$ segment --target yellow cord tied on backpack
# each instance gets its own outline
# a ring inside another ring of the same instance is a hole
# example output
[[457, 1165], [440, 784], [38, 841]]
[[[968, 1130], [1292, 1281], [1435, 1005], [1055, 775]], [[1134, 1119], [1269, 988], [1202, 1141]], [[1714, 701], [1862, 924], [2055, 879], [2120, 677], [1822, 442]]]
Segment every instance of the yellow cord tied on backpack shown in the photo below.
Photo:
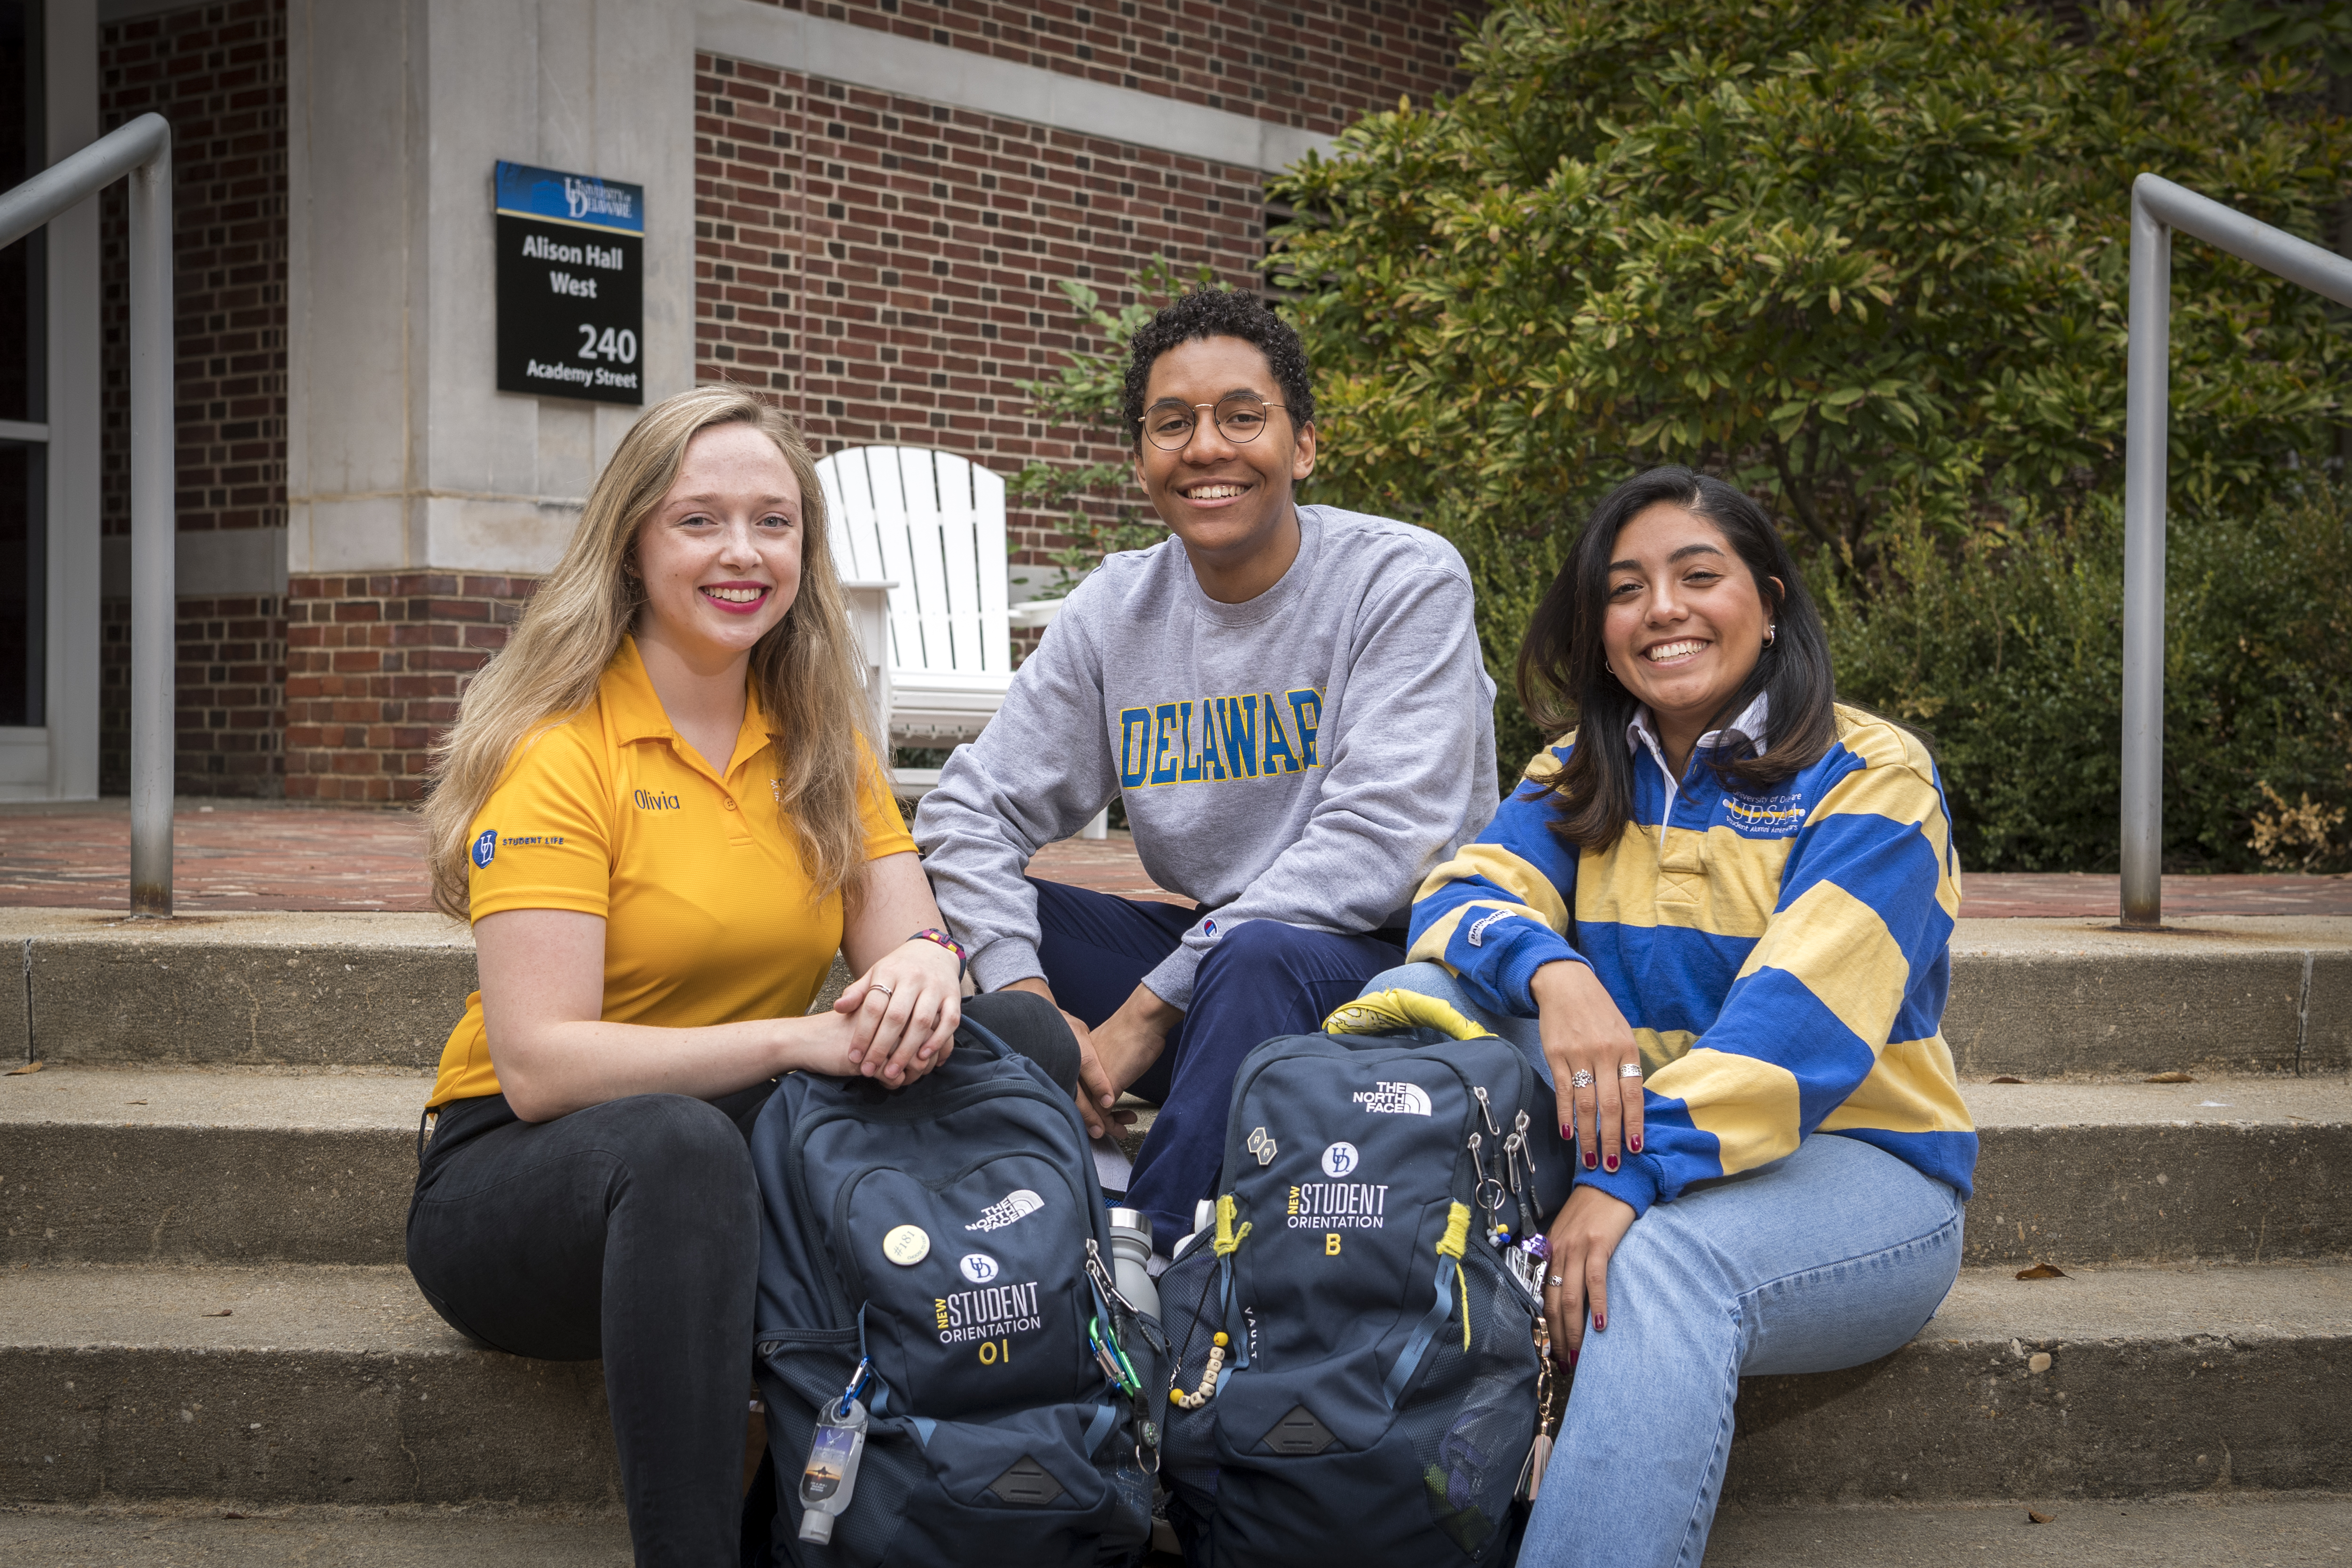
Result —
[[1455, 1202], [1450, 1206], [1447, 1228], [1433, 1249], [1438, 1255], [1454, 1260], [1454, 1268], [1462, 1309], [1464, 1351], [1471, 1349], [1471, 1329], [1469, 1320], [1469, 1300], [1465, 1278], [1461, 1264], [1466, 1244], [1471, 1211], [1467, 1206]]
[[1326, 1034], [1380, 1035], [1403, 1031], [1419, 1027], [1430, 1027], [1458, 1040], [1489, 1037], [1493, 1033], [1441, 998], [1408, 990], [1391, 988], [1356, 998], [1334, 1010], [1323, 1023]]
[[1219, 1196], [1216, 1201], [1216, 1226], [1213, 1245], [1215, 1255], [1222, 1257], [1230, 1256], [1251, 1231], [1251, 1223], [1245, 1221], [1236, 1228], [1233, 1223], [1236, 1209], [1234, 1197], [1230, 1194]]

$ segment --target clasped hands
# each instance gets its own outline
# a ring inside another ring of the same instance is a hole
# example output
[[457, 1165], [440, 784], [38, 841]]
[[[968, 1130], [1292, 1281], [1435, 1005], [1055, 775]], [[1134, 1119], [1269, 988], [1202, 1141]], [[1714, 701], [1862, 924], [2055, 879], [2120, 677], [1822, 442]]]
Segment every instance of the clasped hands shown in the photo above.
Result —
[[955, 954], [929, 940], [911, 939], [892, 950], [846, 988], [832, 1008], [842, 1027], [840, 1074], [874, 1077], [894, 1091], [915, 1082], [946, 1058], [961, 1019], [961, 965]]
[[[1183, 1019], [1184, 1012], [1139, 984], [1112, 1016], [1092, 1029], [1065, 1009], [1062, 1013], [1080, 1049], [1079, 1084], [1075, 1101], [1091, 1138], [1103, 1139], [1110, 1127], [1133, 1122], [1133, 1113], [1111, 1111], [1119, 1094], [1150, 1069], [1165, 1048], [1167, 1037]], [[1040, 977], [1014, 981], [1010, 988], [1028, 990], [1054, 1001], [1050, 987]]]

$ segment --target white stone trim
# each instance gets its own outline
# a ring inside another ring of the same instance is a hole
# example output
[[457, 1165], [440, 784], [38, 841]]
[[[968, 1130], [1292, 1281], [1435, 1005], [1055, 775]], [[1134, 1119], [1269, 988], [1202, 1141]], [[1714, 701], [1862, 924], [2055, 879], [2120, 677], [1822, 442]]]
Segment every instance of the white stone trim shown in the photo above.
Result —
[[1273, 172], [1332, 145], [1334, 138], [1197, 104], [996, 58], [971, 50], [924, 42], [750, 0], [698, 0], [694, 35], [697, 50], [833, 80], [1226, 164]]

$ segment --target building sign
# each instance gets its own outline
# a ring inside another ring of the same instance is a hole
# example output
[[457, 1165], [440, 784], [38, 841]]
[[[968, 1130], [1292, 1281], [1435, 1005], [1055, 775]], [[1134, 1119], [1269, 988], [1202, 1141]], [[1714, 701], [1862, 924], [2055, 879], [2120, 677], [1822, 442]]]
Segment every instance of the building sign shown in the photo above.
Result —
[[500, 161], [496, 166], [497, 288], [497, 383], [499, 391], [634, 404], [644, 403], [642, 281], [644, 215], [643, 187]]

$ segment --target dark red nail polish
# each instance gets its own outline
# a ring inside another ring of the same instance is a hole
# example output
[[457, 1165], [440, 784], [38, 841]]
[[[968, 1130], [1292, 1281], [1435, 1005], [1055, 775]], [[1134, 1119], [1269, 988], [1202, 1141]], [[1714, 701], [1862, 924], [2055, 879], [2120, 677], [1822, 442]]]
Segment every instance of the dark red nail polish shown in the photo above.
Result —
[[1585, 1168], [1589, 1170], [1596, 1168], [1598, 1164], [1596, 1156], [1589, 1152], [1582, 1155], [1582, 1162]]
[[1576, 1348], [1570, 1347], [1568, 1352], [1569, 1362], [1571, 1371], [1575, 1366], [1579, 1358], [1580, 1353]]
[[1596, 1312], [1593, 1317], [1593, 1326], [1596, 1332], [1605, 1332], [1606, 1327], [1605, 1315]]
[[1612, 1154], [1604, 1160], [1605, 1170], [1613, 1174], [1619, 1170], [1619, 1157]]
[[1630, 1139], [1629, 1145], [1631, 1152], [1637, 1154], [1641, 1153], [1643, 1148], [1643, 1140], [1639, 1134], [1635, 1134]]
[[1563, 1141], [1573, 1141], [1573, 1133], [1571, 1127], [1567, 1124], [1562, 1124], [1559, 1128], [1560, 1136]]

